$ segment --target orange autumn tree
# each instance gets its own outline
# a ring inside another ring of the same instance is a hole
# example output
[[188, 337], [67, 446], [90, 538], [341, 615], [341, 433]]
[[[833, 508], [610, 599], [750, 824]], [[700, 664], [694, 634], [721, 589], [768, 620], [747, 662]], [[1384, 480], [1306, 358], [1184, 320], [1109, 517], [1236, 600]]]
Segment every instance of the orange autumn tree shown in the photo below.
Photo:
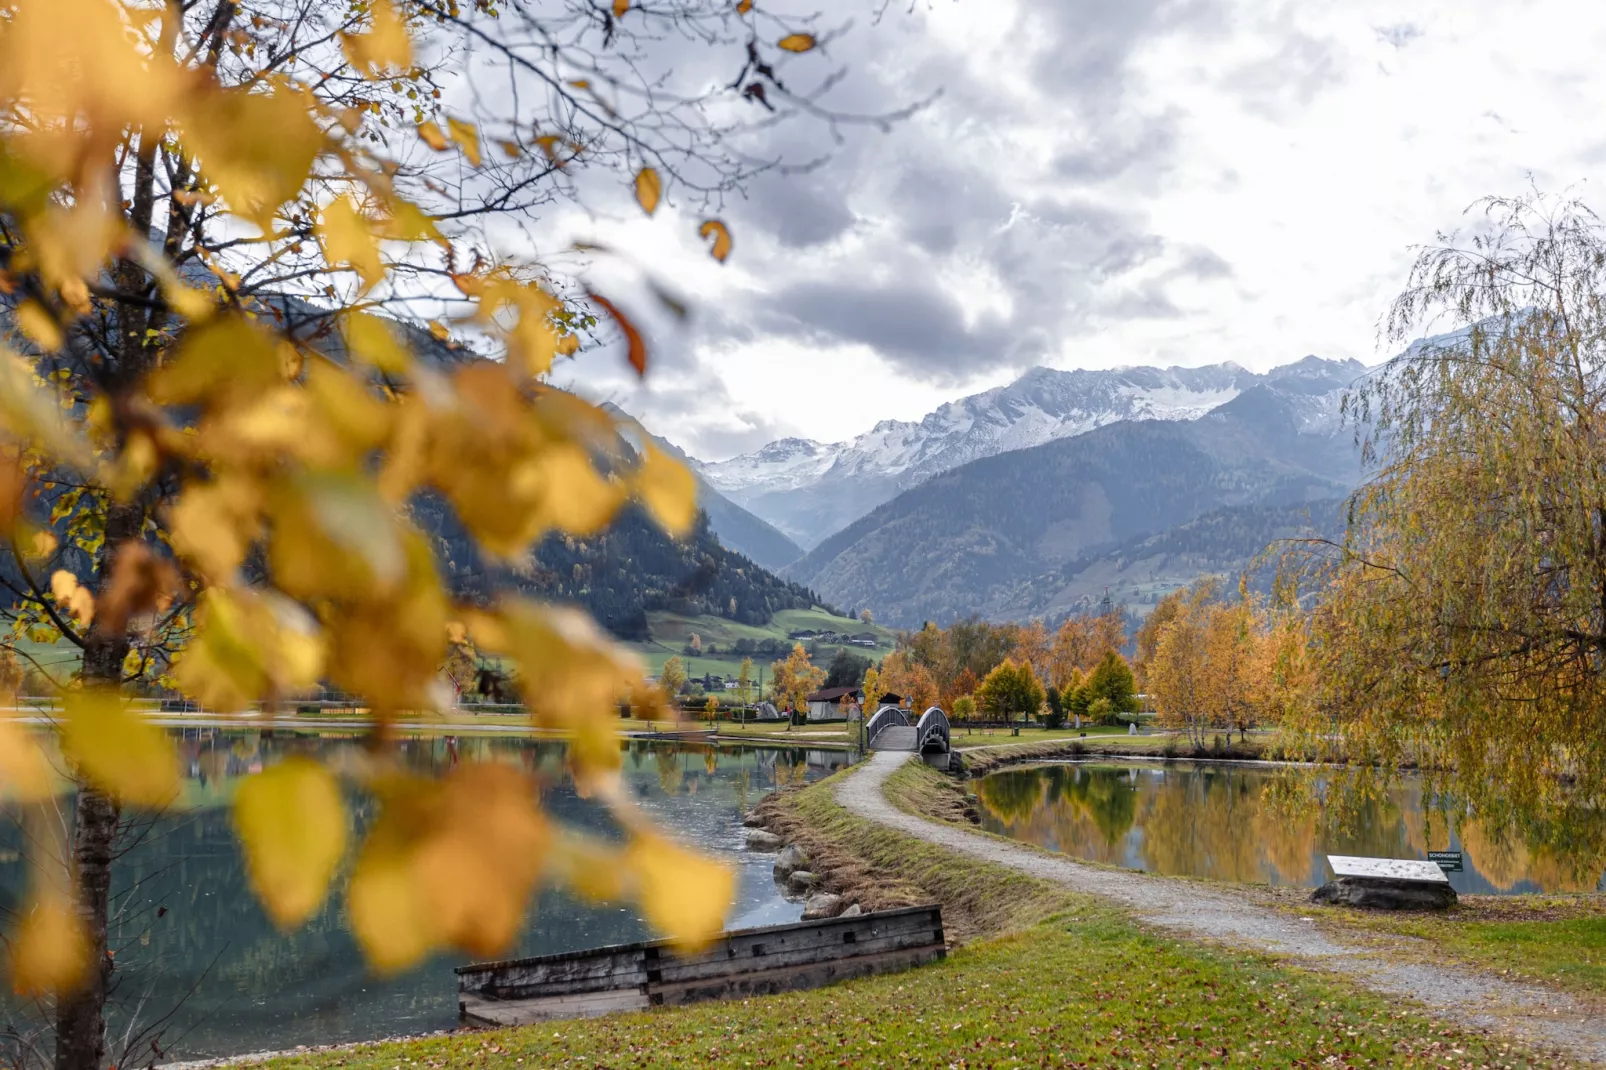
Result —
[[[163, 683], [224, 712], [280, 701], [325, 680], [364, 698], [376, 722], [366, 761], [339, 773], [304, 759], [280, 764], [243, 783], [233, 811], [254, 889], [277, 924], [294, 927], [318, 909], [352, 844], [341, 778], [375, 795], [382, 809], [353, 860], [345, 906], [358, 941], [376, 969], [399, 970], [448, 945], [492, 955], [512, 940], [538, 881], [562, 881], [595, 898], [636, 900], [652, 925], [690, 944], [719, 929], [731, 874], [664, 839], [618, 792], [612, 718], [621, 695], [646, 693], [639, 664], [578, 612], [506, 596], [472, 604], [453, 601], [408, 504], [424, 493], [446, 501], [487, 558], [517, 561], [546, 533], [595, 534], [625, 505], [638, 502], [672, 532], [694, 520], [693, 479], [652, 447], [628, 448], [606, 413], [546, 384], [549, 369], [611, 324], [638, 373], [650, 362], [641, 334], [610, 299], [559, 291], [539, 265], [496, 256], [484, 220], [537, 207], [567, 170], [595, 164], [626, 168], [642, 208], [652, 214], [683, 163], [720, 133], [608, 106], [606, 73], [568, 81], [545, 77], [559, 50], [522, 51], [489, 2], [16, 0], [0, 6], [0, 308], [17, 331], [0, 346], [0, 509], [12, 606], [9, 649], [59, 641], [81, 650], [81, 673], [64, 684], [58, 732], [46, 738], [0, 722], [0, 783], [29, 826], [31, 885], [9, 937], [11, 981], [20, 992], [55, 995], [56, 1066], [96, 1067], [105, 1055], [106, 918], [114, 840], [124, 809], [169, 806], [180, 792], [178, 763], [165, 735], [133, 714], [120, 693], [125, 682]], [[526, 775], [502, 765], [466, 763], [438, 782], [407, 770], [386, 744], [398, 713], [439, 708], [438, 666], [463, 642], [513, 667], [536, 723], [569, 731], [575, 780], [611, 806], [629, 835], [615, 846], [554, 826]], [[541, 114], [468, 116], [445, 109], [431, 56], [468, 40], [550, 90]], [[808, 51], [813, 39], [791, 32], [770, 45], [743, 28], [744, 77], [765, 78], [763, 56]], [[656, 15], [626, 10], [586, 60], [605, 72], [602, 55]], [[728, 153], [688, 189], [729, 189], [742, 157]], [[697, 230], [721, 261], [732, 249], [725, 224], [708, 218]], [[384, 313], [431, 308], [427, 330]], [[72, 789], [77, 799], [64, 837], [56, 799]], [[513, 11], [508, 24], [528, 30], [538, 16]]]
[[805, 647], [800, 643], [795, 643], [790, 655], [772, 663], [772, 692], [778, 702], [785, 704], [797, 715], [807, 710], [806, 696], [819, 688], [826, 677], [825, 670], [813, 665]]

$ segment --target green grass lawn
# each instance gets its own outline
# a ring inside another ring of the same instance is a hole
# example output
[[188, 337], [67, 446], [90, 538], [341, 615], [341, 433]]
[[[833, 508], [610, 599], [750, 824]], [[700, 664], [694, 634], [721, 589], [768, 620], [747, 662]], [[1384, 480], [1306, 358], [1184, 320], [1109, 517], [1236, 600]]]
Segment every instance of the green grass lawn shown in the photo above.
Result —
[[[1442, 914], [1396, 914], [1299, 904], [1297, 910], [1328, 925], [1363, 933], [1397, 951], [1429, 959], [1446, 956], [1521, 980], [1546, 983], [1587, 995], [1606, 998], [1606, 898], [1596, 895], [1572, 896], [1467, 896], [1458, 907]], [[1424, 942], [1414, 947], [1394, 937], [1411, 937]]]
[[1006, 868], [970, 861], [848, 814], [831, 800], [834, 777], [766, 804], [786, 822], [807, 830], [809, 847], [832, 881], [857, 880], [888, 897], [881, 905], [936, 899], [944, 903], [945, 926], [986, 937], [927, 967], [800, 993], [290, 1056], [262, 1064], [269, 1067], [354, 1070], [437, 1067], [974, 1067], [1086, 1065], [1099, 1067], [1492, 1066], [1553, 1065], [1493, 1038], [1445, 1025], [1393, 1000], [1352, 989], [1341, 981], [1276, 964], [1265, 958], [1172, 939], [1145, 930], [1116, 909]]
[[[628, 645], [645, 659], [652, 674], [658, 674], [667, 658], [678, 656], [689, 661], [696, 676], [711, 672], [729, 676], [736, 672], [742, 657], [729, 651], [738, 639], [768, 639], [785, 640], [790, 632], [808, 629], [851, 633], [874, 632], [879, 644], [876, 649], [820, 645], [816, 662], [824, 667], [839, 649], [847, 649], [875, 659], [883, 657], [894, 648], [895, 633], [888, 629], [833, 615], [820, 608], [778, 611], [767, 625], [753, 626], [710, 615], [692, 617], [660, 611], [647, 613], [652, 640]], [[718, 646], [718, 654], [685, 655], [684, 648], [692, 634], [697, 634], [705, 647]], [[767, 677], [772, 655], [753, 655], [755, 667], [763, 665]]]
[[1035, 724], [1021, 727], [1017, 736], [1008, 728], [983, 728], [969, 729], [962, 723], [953, 723], [951, 741], [954, 749], [962, 750], [976, 748], [1063, 741], [1079, 739], [1085, 731], [1088, 742], [1103, 741], [1118, 737], [1124, 741], [1129, 738], [1135, 744], [1163, 746], [1163, 738], [1154, 736], [1128, 737], [1126, 727], [1095, 726], [1078, 729], [1067, 727], [1056, 729], [1043, 728]]

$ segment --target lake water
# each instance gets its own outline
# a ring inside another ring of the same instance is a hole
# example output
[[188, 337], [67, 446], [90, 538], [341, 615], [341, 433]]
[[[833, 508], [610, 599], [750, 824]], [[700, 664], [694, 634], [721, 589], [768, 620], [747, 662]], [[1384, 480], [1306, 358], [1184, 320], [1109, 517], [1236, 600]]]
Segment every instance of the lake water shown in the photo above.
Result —
[[[294, 753], [329, 758], [337, 749], [360, 746], [356, 734], [206, 729], [175, 730], [187, 774], [186, 811], [152, 822], [115, 870], [116, 920], [112, 939], [117, 963], [113, 1034], [171, 1013], [162, 1049], [184, 1056], [217, 1055], [316, 1043], [323, 1044], [450, 1028], [457, 1022], [456, 986], [451, 968], [469, 959], [442, 955], [402, 977], [380, 981], [369, 975], [346, 928], [338, 893], [318, 916], [294, 933], [282, 934], [268, 921], [247, 886], [226, 805], [239, 779]], [[726, 922], [732, 928], [797, 921], [802, 907], [782, 898], [771, 877], [773, 857], [745, 853], [740, 817], [757, 799], [778, 786], [818, 779], [849, 761], [842, 751], [627, 740], [622, 774], [641, 807], [682, 841], [733, 863], [738, 873], [736, 900]], [[497, 758], [519, 762], [544, 782], [543, 805], [559, 820], [607, 835], [614, 823], [602, 808], [577, 796], [563, 773], [564, 744], [526, 739], [419, 735], [398, 744], [410, 768], [440, 774], [456, 762]], [[632, 907], [598, 907], [547, 889], [541, 895], [511, 956], [551, 953], [643, 939], [651, 935]], [[0, 832], [0, 906], [8, 914], [26, 884], [18, 830], [10, 820]], [[26, 1024], [30, 1008], [0, 1003], [7, 1024]]]
[[982, 828], [1088, 860], [1164, 874], [1314, 888], [1330, 879], [1325, 854], [1425, 859], [1429, 850], [1462, 850], [1465, 871], [1448, 875], [1453, 888], [1464, 894], [1594, 891], [1602, 887], [1601, 869], [1516, 836], [1495, 834], [1475, 820], [1449, 818], [1425, 804], [1420, 780], [1402, 775], [1381, 795], [1358, 803], [1345, 821], [1324, 820], [1320, 811], [1292, 809], [1280, 804], [1275, 789], [1287, 777], [1312, 777], [1311, 771], [1280, 767], [1199, 764], [1073, 763], [994, 773], [976, 784]]

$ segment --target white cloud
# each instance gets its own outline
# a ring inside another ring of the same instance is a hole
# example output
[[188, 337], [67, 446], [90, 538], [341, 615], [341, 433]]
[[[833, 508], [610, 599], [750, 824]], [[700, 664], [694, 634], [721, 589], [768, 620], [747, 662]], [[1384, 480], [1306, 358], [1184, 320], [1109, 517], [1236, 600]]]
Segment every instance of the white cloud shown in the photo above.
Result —
[[[1039, 3], [965, 0], [894, 9], [877, 25], [863, 19], [832, 51], [849, 71], [839, 90], [846, 107], [887, 110], [941, 88], [941, 100], [889, 133], [850, 128], [834, 160], [809, 175], [761, 177], [726, 211], [737, 242], [730, 264], [714, 265], [694, 235], [698, 216], [670, 207], [642, 220], [623, 197], [562, 228], [619, 244], [677, 287], [698, 312], [684, 328], [657, 323], [662, 380], [638, 388], [614, 361], [590, 359], [577, 367], [578, 378], [698, 455], [716, 459], [785, 433], [841, 440], [887, 417], [916, 418], [942, 401], [1005, 381], [1033, 362], [1063, 367], [1228, 361], [1261, 370], [1307, 354], [1377, 360], [1376, 322], [1404, 277], [1413, 246], [1461, 223], [1461, 211], [1482, 194], [1519, 192], [1529, 184], [1592, 196], [1587, 182], [1606, 155], [1606, 74], [1597, 63], [1606, 41], [1606, 9], [1559, 0], [1520, 4], [1361, 0], [1333, 5], [1216, 0]], [[806, 122], [776, 133], [799, 156], [826, 146]]]

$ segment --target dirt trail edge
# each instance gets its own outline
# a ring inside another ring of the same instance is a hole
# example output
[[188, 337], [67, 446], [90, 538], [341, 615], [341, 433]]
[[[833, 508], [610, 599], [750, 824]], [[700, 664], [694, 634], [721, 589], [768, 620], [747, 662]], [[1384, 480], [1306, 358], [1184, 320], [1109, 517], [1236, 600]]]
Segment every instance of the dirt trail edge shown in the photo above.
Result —
[[948, 849], [1062, 884], [1075, 891], [1103, 896], [1131, 908], [1142, 920], [1186, 935], [1264, 951], [1301, 965], [1344, 973], [1374, 991], [1409, 998], [1458, 1023], [1514, 1033], [1542, 1046], [1557, 1048], [1576, 1059], [1606, 1065], [1606, 1025], [1581, 1003], [1553, 990], [1503, 981], [1458, 968], [1390, 962], [1375, 950], [1340, 943], [1308, 922], [1214, 891], [1196, 883], [1090, 866], [908, 814], [894, 807], [882, 794], [883, 783], [910, 757], [906, 752], [878, 752], [836, 788], [836, 802], [856, 815]]

